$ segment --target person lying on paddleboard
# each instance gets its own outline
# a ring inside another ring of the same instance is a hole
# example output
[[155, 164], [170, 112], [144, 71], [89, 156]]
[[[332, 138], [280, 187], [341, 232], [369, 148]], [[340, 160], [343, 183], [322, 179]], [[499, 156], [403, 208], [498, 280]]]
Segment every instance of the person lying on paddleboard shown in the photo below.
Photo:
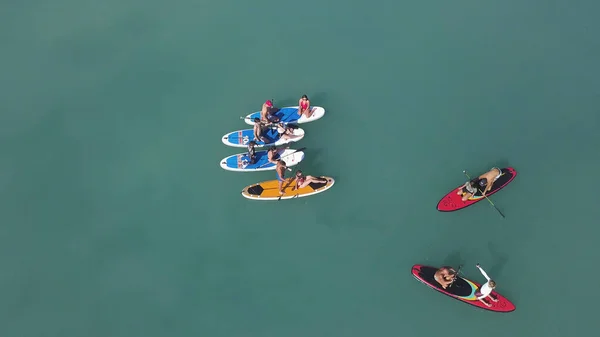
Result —
[[304, 115], [308, 118], [312, 115], [310, 107], [310, 101], [307, 96], [308, 95], [303, 95], [299, 101], [299, 105], [298, 114], [299, 114], [301, 118], [303, 114]]
[[492, 290], [496, 288], [496, 282], [489, 278], [489, 277], [485, 272], [478, 263], [476, 266], [487, 280], [487, 282], [481, 286], [481, 288], [475, 292], [475, 295], [478, 299], [480, 301], [486, 305], [486, 306], [490, 307], [493, 305], [484, 300], [488, 295], [490, 299], [495, 302], [499, 302], [497, 298], [491, 294]]
[[248, 156], [250, 159], [249, 163], [253, 165], [256, 161], [255, 146], [257, 145], [255, 141], [253, 140], [249, 142], [247, 146], [248, 150]]
[[452, 284], [456, 276], [456, 271], [451, 267], [444, 266], [437, 270], [435, 274], [434, 275], [434, 279], [441, 285], [443, 289], [445, 289], [450, 285]]
[[278, 110], [274, 107], [273, 108], [273, 104], [271, 100], [267, 100], [262, 106], [262, 108], [260, 116], [261, 121], [268, 123], [275, 123], [279, 122], [279, 118], [275, 116], [275, 114]]
[[283, 184], [286, 179], [285, 178], [285, 172], [287, 168], [285, 161], [281, 160], [279, 160], [278, 162], [277, 160], [276, 171], [277, 176], [279, 191], [282, 196], [284, 193], [283, 188]]
[[303, 175], [301, 170], [297, 170], [295, 177], [296, 183], [296, 184], [292, 189], [292, 191], [303, 188], [307, 186], [311, 183], [316, 182], [323, 183], [327, 183], [327, 179], [322, 179], [316, 178], [312, 176], [305, 176]]
[[261, 141], [265, 143], [265, 144], [269, 142], [267, 138], [263, 136], [263, 132], [265, 129], [265, 124], [258, 118], [254, 118], [255, 123], [253, 127], [254, 131], [254, 137], [256, 141]]
[[277, 131], [280, 135], [280, 138], [284, 140], [288, 140], [294, 137], [295, 137], [294, 132], [294, 128], [290, 127], [290, 126], [283, 123], [279, 123], [277, 127]]
[[494, 182], [503, 174], [499, 168], [494, 167], [489, 171], [472, 180], [467, 182], [461, 187], [457, 190], [457, 195], [462, 195], [462, 201], [465, 201], [477, 193], [478, 190], [481, 190], [483, 197], [490, 190]]

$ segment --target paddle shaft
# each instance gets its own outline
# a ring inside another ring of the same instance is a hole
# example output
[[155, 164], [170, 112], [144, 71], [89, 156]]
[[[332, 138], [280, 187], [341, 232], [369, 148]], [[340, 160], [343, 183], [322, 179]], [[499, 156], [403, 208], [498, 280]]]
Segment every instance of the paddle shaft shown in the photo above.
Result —
[[[490, 199], [478, 188], [478, 189], [482, 194], [499, 213], [503, 218], [505, 218], [504, 214], [500, 211]], [[463, 171], [463, 172], [470, 181], [471, 179], [469, 175], [466, 171]]]
[[459, 265], [459, 267], [454, 276], [452, 281], [448, 286], [448, 288], [452, 286], [456, 279], [457, 279], [459, 274], [462, 267], [462, 265]]

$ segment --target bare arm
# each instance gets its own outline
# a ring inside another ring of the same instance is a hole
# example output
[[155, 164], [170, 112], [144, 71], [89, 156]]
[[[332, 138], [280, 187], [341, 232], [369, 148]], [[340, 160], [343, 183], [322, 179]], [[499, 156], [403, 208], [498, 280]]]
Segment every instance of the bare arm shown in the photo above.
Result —
[[477, 266], [477, 267], [485, 278], [488, 280], [486, 281], [490, 281], [490, 278], [489, 277], [483, 269], [478, 265]]

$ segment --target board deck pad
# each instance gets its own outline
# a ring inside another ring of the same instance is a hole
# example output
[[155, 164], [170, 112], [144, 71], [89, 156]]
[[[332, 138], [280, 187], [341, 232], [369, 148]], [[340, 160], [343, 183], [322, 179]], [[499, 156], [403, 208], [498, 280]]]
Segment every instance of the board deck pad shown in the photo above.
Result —
[[[311, 106], [312, 115], [308, 119], [304, 116], [301, 117], [298, 113], [298, 105], [293, 107], [285, 107], [278, 109], [274, 115], [279, 118], [280, 122], [291, 124], [296, 123], [301, 124], [314, 121], [319, 119], [323, 116], [325, 112], [324, 108], [316, 106]], [[259, 112], [255, 112], [246, 116], [245, 121], [247, 124], [252, 125], [254, 124], [254, 118], [260, 118], [260, 110]]]
[[445, 289], [434, 279], [434, 275], [438, 268], [416, 264], [412, 268], [411, 273], [416, 279], [434, 289], [446, 295], [466, 303], [486, 310], [498, 312], [511, 312], [516, 309], [515, 305], [501, 295], [494, 291], [490, 294], [499, 301], [495, 302], [488, 298], [484, 299], [488, 304], [489, 302], [492, 306], [488, 307], [476, 298], [475, 293], [481, 286], [481, 284], [462, 277], [458, 276], [452, 285]]
[[[262, 135], [269, 141], [266, 145], [263, 141], [255, 141], [257, 148], [274, 145], [276, 146], [298, 141], [304, 137], [304, 130], [300, 128], [293, 129], [295, 136], [288, 140], [280, 139], [280, 134], [278, 133], [276, 128], [266, 128]], [[254, 139], [254, 133], [253, 129], [248, 129], [244, 130], [240, 130], [229, 133], [223, 136], [222, 140], [225, 145], [236, 147], [246, 147], [249, 142]]]
[[[463, 202], [461, 196], [457, 194], [458, 189], [465, 185], [464, 184], [458, 186], [451, 191], [440, 200], [437, 205], [437, 210], [443, 212], [451, 212], [466, 208], [486, 198], [482, 196], [480, 189], [475, 195]], [[517, 175], [517, 172], [511, 167], [506, 168], [501, 168], [502, 174], [493, 184], [491, 190], [485, 195], [489, 197], [503, 188], [511, 182], [512, 182]]]
[[279, 191], [278, 180], [273, 180], [267, 181], [248, 186], [241, 192], [244, 197], [255, 200], [278, 200], [281, 195], [281, 200], [304, 197], [317, 194], [326, 191], [334, 185], [335, 181], [332, 177], [322, 176], [318, 178], [326, 179], [328, 183], [311, 183], [303, 188], [292, 191], [292, 189], [295, 185], [295, 181], [294, 177], [288, 178], [284, 182], [284, 194], [280, 195]]
[[[226, 170], [244, 172], [275, 170], [276, 164], [268, 162], [268, 151], [259, 151], [255, 153], [255, 162], [250, 164], [250, 158], [248, 153], [241, 153], [224, 158], [221, 162], [221, 167]], [[304, 158], [304, 152], [292, 149], [279, 148], [277, 152], [281, 158], [285, 161], [288, 167], [292, 167], [301, 162]]]

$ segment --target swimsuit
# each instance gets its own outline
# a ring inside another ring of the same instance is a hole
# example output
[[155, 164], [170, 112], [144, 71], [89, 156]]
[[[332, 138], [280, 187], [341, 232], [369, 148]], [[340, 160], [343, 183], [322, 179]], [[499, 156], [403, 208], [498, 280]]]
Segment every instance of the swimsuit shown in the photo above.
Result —
[[297, 180], [298, 185], [302, 185], [305, 181], [306, 178], [304, 177], [298, 177]]
[[304, 110], [308, 108], [308, 103], [305, 101], [303, 101], [300, 106], [302, 111], [303, 110]]
[[502, 174], [502, 171], [498, 168], [497, 167], [493, 167], [492, 170], [494, 169], [498, 170], [499, 173], [494, 179], [495, 182]]

